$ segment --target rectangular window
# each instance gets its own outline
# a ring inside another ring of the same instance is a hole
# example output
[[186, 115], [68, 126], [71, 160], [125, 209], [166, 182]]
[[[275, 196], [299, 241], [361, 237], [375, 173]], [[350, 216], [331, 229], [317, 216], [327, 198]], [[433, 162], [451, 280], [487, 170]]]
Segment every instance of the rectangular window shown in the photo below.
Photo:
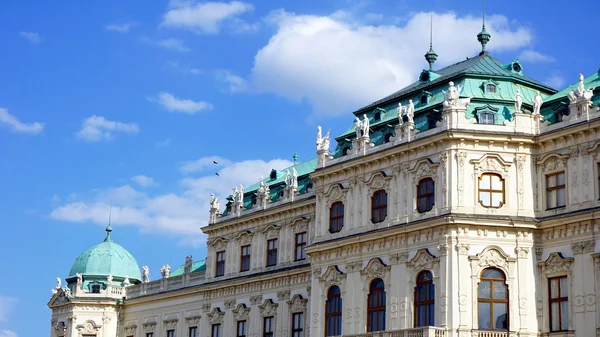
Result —
[[225, 251], [221, 251], [216, 253], [216, 268], [215, 275], [216, 277], [223, 276], [225, 272]]
[[263, 337], [273, 337], [274, 334], [273, 333], [274, 330], [273, 323], [274, 318], [272, 317], [265, 317], [264, 320], [263, 333]]
[[153, 333], [146, 333], [146, 337], [153, 337]]
[[550, 319], [550, 330], [551, 332], [568, 330], [568, 323], [569, 319], [568, 312], [568, 289], [567, 276], [548, 278], [550, 311], [549, 315]]
[[175, 330], [167, 330], [167, 335], [165, 336], [170, 337], [175, 337]]
[[494, 115], [490, 113], [482, 113], [480, 116], [480, 124], [487, 124], [491, 125], [495, 124], [494, 117]]
[[244, 320], [242, 321], [238, 321], [237, 324], [237, 337], [246, 337], [246, 321]]
[[547, 209], [552, 209], [560, 207], [564, 207], [566, 204], [566, 194], [565, 175], [565, 171], [561, 172], [555, 173], [546, 176], [546, 195]]
[[197, 335], [197, 327], [191, 327], [190, 326], [189, 331], [188, 337], [200, 337], [198, 336]]
[[304, 314], [302, 313], [294, 313], [292, 317], [292, 337], [304, 337], [303, 333], [304, 327]]
[[241, 253], [240, 270], [241, 272], [250, 270], [251, 250], [251, 245], [241, 246]]
[[221, 324], [213, 324], [212, 326], [212, 330], [211, 337], [221, 337]]
[[306, 258], [305, 247], [307, 243], [307, 232], [303, 232], [301, 233], [296, 234], [295, 241], [295, 261], [305, 260]]
[[266, 261], [267, 266], [273, 266], [277, 264], [278, 258], [278, 239], [272, 239], [267, 241], [267, 263]]

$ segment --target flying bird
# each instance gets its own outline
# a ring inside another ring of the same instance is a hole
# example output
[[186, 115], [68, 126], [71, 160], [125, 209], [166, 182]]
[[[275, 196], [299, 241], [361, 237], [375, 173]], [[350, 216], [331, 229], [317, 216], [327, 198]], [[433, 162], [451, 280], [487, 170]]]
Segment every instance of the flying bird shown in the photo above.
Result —
[[213, 161], [213, 164], [219, 164], [215, 161]]
[[219, 176], [219, 173], [215, 173], [216, 176]]

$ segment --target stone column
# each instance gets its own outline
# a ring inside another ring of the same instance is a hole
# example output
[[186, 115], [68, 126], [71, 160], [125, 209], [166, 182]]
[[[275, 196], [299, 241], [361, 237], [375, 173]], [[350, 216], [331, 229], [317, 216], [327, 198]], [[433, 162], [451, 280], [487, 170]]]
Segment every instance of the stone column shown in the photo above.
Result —
[[[591, 255], [592, 256], [594, 261], [595, 289], [596, 299], [596, 303], [600, 303], [600, 253], [596, 253]], [[600, 310], [599, 311], [596, 307], [596, 318], [595, 325], [597, 332], [597, 337], [600, 337]]]
[[470, 331], [472, 325], [472, 321], [469, 317], [470, 309], [470, 302], [473, 285], [465, 281], [467, 280], [472, 279], [468, 257], [468, 253], [470, 248], [470, 244], [460, 242], [455, 245], [457, 254], [456, 259], [456, 269], [452, 270], [453, 280], [456, 286], [452, 290], [452, 294], [457, 289], [458, 296], [453, 301], [453, 307], [457, 301], [459, 314], [458, 317], [458, 328], [461, 337], [463, 336], [465, 331]]
[[[519, 328], [519, 334], [527, 334], [527, 330], [536, 331], [537, 329], [537, 324], [529, 324], [528, 315], [531, 319], [531, 323], [534, 321], [535, 311], [531, 312], [530, 307], [535, 305], [535, 299], [533, 296], [531, 289], [535, 289], [535, 278], [534, 272], [531, 267], [534, 265], [531, 260], [531, 254], [529, 254], [531, 248], [527, 247], [516, 247], [515, 252], [517, 256], [517, 271], [519, 319], [519, 322], [515, 322]], [[513, 324], [512, 319], [510, 324]]]
[[594, 324], [596, 321], [597, 316], [596, 291], [596, 280], [591, 278], [590, 275], [595, 268], [593, 256], [591, 256], [595, 251], [595, 240], [590, 240], [582, 242], [583, 249], [583, 253], [581, 256], [582, 260], [581, 262], [584, 273], [581, 274], [583, 281], [584, 307], [585, 307], [584, 322], [586, 327], [584, 331], [584, 336], [593, 336], [596, 331]]
[[451, 281], [450, 278], [451, 274], [449, 268], [449, 261], [448, 249], [449, 245], [446, 243], [442, 243], [437, 248], [440, 254], [439, 281], [435, 287], [436, 295], [436, 303], [440, 303], [434, 307], [436, 307], [435, 320], [435, 325], [442, 327], [448, 327], [448, 319], [447, 314], [449, 311], [447, 306], [448, 304], [448, 300], [447, 295], [449, 291], [448, 287]]
[[324, 307], [324, 296], [322, 286], [319, 281], [321, 274], [321, 268], [313, 268], [312, 271], [311, 288], [310, 299], [310, 312], [312, 316], [310, 318], [311, 336], [324, 336], [324, 331], [322, 327], [321, 321], [324, 317], [323, 309]]
[[223, 326], [221, 327], [222, 331], [222, 337], [234, 337], [237, 335], [236, 332], [237, 327], [233, 318], [232, 308], [233, 309], [235, 308], [236, 300], [232, 299], [233, 300], [226, 300], [224, 303], [225, 313], [223, 321]]
[[290, 323], [291, 325], [291, 317], [289, 314], [289, 306], [288, 302], [290, 298], [290, 292], [291, 291], [287, 290], [277, 292], [278, 304], [277, 313], [278, 321], [276, 327], [276, 336], [288, 337], [291, 330]]
[[[398, 293], [397, 295], [398, 299], [398, 323], [397, 328], [402, 329], [407, 328], [411, 326], [408, 320], [409, 316], [409, 305], [411, 296], [410, 291], [408, 288], [408, 282], [399, 282]], [[408, 259], [408, 252], [402, 252], [398, 254], [398, 258], [397, 275], [401, 275], [398, 279], [402, 280], [402, 279], [406, 280], [406, 276], [408, 275], [407, 265]], [[403, 236], [402, 240], [407, 240], [407, 236]]]
[[574, 256], [574, 261], [572, 265], [572, 273], [573, 277], [570, 282], [571, 284], [573, 297], [571, 307], [572, 305], [572, 317], [571, 319], [573, 330], [581, 333], [581, 336], [590, 336], [585, 334], [585, 298], [584, 287], [586, 274], [585, 272], [583, 259], [588, 257], [583, 255], [583, 242], [576, 242], [571, 245]]
[[[260, 313], [260, 310], [258, 306], [262, 303], [262, 295], [250, 296], [250, 302], [251, 308], [247, 325], [247, 337], [256, 337], [260, 336], [261, 329], [262, 325], [262, 321]], [[210, 335], [206, 337], [211, 337]]]

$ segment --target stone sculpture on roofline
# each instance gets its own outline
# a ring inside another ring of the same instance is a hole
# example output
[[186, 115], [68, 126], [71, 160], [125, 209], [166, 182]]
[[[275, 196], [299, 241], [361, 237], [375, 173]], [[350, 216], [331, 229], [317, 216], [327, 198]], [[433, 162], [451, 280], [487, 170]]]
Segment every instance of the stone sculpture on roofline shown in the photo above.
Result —
[[330, 140], [330, 131], [328, 131], [324, 138], [322, 135], [322, 130], [321, 126], [318, 126], [318, 129], [316, 141], [316, 148], [318, 161], [318, 165], [324, 165], [326, 159], [334, 158], [329, 154]]
[[190, 256], [186, 256], [184, 266], [184, 273], [190, 273], [192, 269], [193, 260], [191, 254]]
[[517, 91], [515, 95], [515, 112], [517, 113], [521, 113], [522, 102], [523, 102], [522, 96], [519, 89], [517, 89]]
[[209, 203], [210, 205], [209, 212], [210, 214], [209, 223], [213, 224], [220, 215], [220, 206], [218, 198], [212, 193], [210, 195], [210, 199]]
[[540, 109], [543, 102], [542, 98], [539, 92], [540, 91], [538, 91], [532, 100], [532, 104], [533, 108], [532, 115], [540, 115]]
[[148, 266], [143, 266], [142, 269], [142, 282], [144, 283], [148, 283], [149, 281], [149, 270]]

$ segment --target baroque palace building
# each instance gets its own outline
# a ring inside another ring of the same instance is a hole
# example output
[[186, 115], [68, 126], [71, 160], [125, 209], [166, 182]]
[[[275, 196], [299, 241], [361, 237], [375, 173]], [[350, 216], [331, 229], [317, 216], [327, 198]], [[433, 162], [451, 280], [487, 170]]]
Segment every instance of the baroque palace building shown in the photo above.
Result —
[[173, 270], [166, 264], [161, 270], [161, 278], [150, 282], [148, 267], [140, 269], [134, 257], [112, 240], [110, 225], [105, 240], [77, 257], [63, 288], [60, 278], [48, 305], [52, 309], [50, 337], [306, 337], [353, 336], [376, 337], [425, 337], [600, 336], [600, 91], [600, 71], [580, 79], [560, 92], [526, 76], [518, 59], [504, 64], [484, 50], [491, 36], [484, 30], [477, 36], [483, 48], [479, 55], [435, 71], [433, 65], [437, 56], [431, 47], [425, 56], [429, 66], [413, 84], [354, 112], [355, 122], [337, 139], [335, 150], [330, 150], [330, 137], [317, 130], [317, 158], [280, 171], [266, 172], [254, 186], [234, 188], [222, 209], [212, 195], [209, 224], [201, 230], [208, 236], [206, 261], [193, 261], [189, 255], [182, 266]]

